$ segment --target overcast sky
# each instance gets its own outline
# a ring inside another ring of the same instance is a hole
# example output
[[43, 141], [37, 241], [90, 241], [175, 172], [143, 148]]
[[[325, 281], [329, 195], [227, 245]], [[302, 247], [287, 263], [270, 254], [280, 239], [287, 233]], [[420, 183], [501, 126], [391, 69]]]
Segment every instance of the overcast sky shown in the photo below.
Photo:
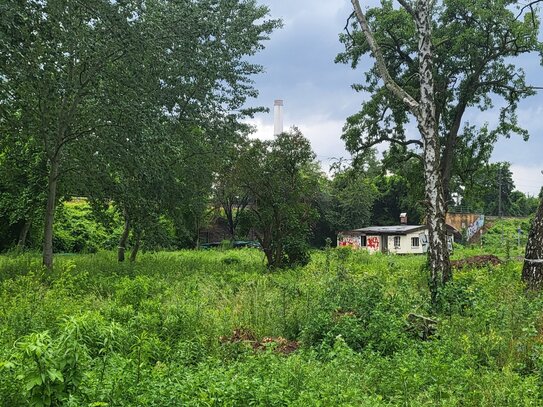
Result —
[[[284, 129], [296, 125], [310, 141], [319, 161], [326, 167], [333, 160], [349, 157], [340, 138], [345, 119], [359, 110], [360, 104], [368, 96], [352, 90], [351, 85], [362, 80], [364, 67], [360, 67], [355, 71], [347, 65], [334, 63], [335, 56], [343, 50], [338, 38], [351, 11], [351, 2], [346, 0], [259, 0], [270, 8], [272, 18], [282, 18], [284, 27], [273, 33], [270, 40], [265, 43], [266, 48], [253, 59], [265, 67], [265, 72], [257, 77], [255, 86], [261, 94], [254, 104], [270, 107], [270, 113], [257, 115], [251, 122], [257, 127], [256, 136], [260, 138], [273, 138], [273, 103], [275, 99], [284, 99]], [[543, 90], [539, 94], [521, 102], [518, 113], [521, 125], [530, 131], [530, 140], [526, 142], [514, 134], [511, 139], [500, 140], [496, 146], [491, 161], [510, 161], [517, 190], [536, 196], [543, 184], [543, 124]], [[532, 84], [543, 87], [543, 68], [539, 64], [539, 57], [523, 57], [521, 62]], [[465, 116], [473, 124], [487, 122], [496, 123], [498, 110], [483, 112], [472, 110]], [[369, 67], [372, 62], [367, 58], [364, 65]]]

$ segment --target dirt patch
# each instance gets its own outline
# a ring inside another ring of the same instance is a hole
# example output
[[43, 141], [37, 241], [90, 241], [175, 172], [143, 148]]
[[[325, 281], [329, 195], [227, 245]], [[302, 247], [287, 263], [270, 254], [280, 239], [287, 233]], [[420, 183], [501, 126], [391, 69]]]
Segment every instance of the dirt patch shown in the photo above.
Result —
[[489, 254], [485, 255], [474, 256], [459, 260], [455, 260], [451, 261], [451, 266], [457, 269], [470, 268], [480, 268], [492, 265], [494, 266], [502, 264], [502, 262], [498, 257], [494, 255]]
[[218, 339], [222, 344], [245, 343], [251, 347], [254, 351], [264, 351], [268, 349], [271, 349], [277, 353], [287, 355], [295, 351], [299, 348], [299, 342], [296, 341], [292, 341], [282, 337], [264, 337], [259, 340], [255, 334], [248, 329], [242, 328], [238, 328], [233, 331], [232, 336], [222, 336]]

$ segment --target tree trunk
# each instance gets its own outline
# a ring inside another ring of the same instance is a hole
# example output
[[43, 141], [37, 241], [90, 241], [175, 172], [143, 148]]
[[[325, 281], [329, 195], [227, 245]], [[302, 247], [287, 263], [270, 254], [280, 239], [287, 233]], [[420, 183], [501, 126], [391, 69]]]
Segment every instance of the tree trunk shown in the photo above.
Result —
[[525, 259], [522, 274], [522, 279], [527, 285], [529, 289], [540, 290], [543, 286], [543, 198], [542, 198], [532, 225], [528, 238], [525, 254]]
[[436, 302], [439, 288], [452, 278], [447, 244], [445, 222], [445, 203], [440, 161], [440, 151], [435, 112], [435, 94], [433, 74], [433, 59], [431, 37], [431, 1], [418, 1], [415, 13], [415, 19], [419, 40], [418, 46], [419, 52], [420, 99], [417, 117], [418, 125], [423, 141], [423, 152], [427, 225], [429, 237], [429, 249], [428, 253], [430, 273], [430, 287], [432, 302]]
[[235, 240], [235, 230], [236, 226], [235, 224], [233, 210], [233, 205], [231, 201], [228, 198], [223, 206], [227, 220], [227, 225], [229, 234], [232, 241]]
[[51, 270], [53, 265], [53, 227], [57, 196], [57, 190], [60, 161], [58, 154], [51, 159], [51, 166], [48, 177], [48, 186], [46, 210], [45, 214], [44, 233], [43, 256], [43, 265], [47, 267], [47, 269]]
[[122, 263], [125, 259], [125, 254], [126, 246], [130, 230], [130, 225], [129, 218], [126, 213], [127, 212], [123, 210], [125, 219], [124, 228], [119, 241], [118, 252], [118, 261]]
[[17, 248], [18, 250], [22, 250], [26, 247], [26, 242], [27, 236], [32, 222], [29, 218], [28, 220], [26, 220], [19, 234], [18, 242], [17, 244]]
[[432, 303], [436, 305], [439, 289], [452, 278], [447, 240], [445, 221], [445, 204], [443, 196], [443, 191], [438, 163], [439, 150], [435, 141], [427, 140], [428, 146], [425, 153], [424, 171], [425, 175], [426, 219], [428, 230], [429, 245], [428, 256], [428, 263], [430, 271], [430, 290]]
[[267, 263], [268, 268], [275, 268], [274, 255], [274, 251], [271, 242], [271, 232], [264, 231], [262, 234], [256, 234], [258, 240], [265, 255]]
[[423, 143], [423, 151], [426, 209], [426, 220], [429, 230], [429, 247], [428, 254], [430, 273], [430, 286], [432, 302], [436, 303], [439, 288], [452, 278], [445, 226], [445, 204], [442, 175], [439, 140], [437, 134], [435, 88], [433, 73], [433, 57], [431, 35], [431, 19], [433, 2], [429, 0], [417, 0], [415, 10], [407, 0], [398, 1], [414, 19], [416, 26], [418, 38], [419, 71], [420, 89], [420, 101], [416, 100], [393, 80], [389, 72], [381, 50], [372, 32], [358, 0], [351, 0], [355, 14], [376, 62], [379, 74], [383, 80], [387, 89], [406, 105], [416, 118]]
[[130, 255], [130, 262], [135, 262], [140, 246], [141, 240], [141, 233], [139, 232], [137, 232], [135, 236], [135, 242]]

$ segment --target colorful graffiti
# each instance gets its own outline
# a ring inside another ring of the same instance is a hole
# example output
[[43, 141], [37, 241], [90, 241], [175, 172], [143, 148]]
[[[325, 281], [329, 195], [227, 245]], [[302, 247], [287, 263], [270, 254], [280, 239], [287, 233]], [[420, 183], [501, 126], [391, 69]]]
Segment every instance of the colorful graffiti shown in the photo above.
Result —
[[361, 243], [360, 242], [360, 237], [350, 236], [341, 236], [339, 239], [338, 245], [341, 247], [345, 247], [360, 248]]
[[468, 240], [470, 240], [484, 225], [484, 215], [479, 215], [481, 216], [470, 225], [468, 227], [466, 231], [467, 239]]
[[367, 238], [367, 247], [371, 249], [378, 250], [379, 248], [380, 243], [379, 241], [379, 237], [375, 236], [373, 236]]

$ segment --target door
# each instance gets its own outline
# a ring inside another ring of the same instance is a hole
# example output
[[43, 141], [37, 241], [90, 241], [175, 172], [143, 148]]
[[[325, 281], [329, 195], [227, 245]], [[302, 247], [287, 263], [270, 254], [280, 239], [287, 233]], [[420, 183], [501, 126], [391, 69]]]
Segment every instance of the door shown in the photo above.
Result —
[[382, 235], [381, 238], [381, 242], [382, 252], [384, 253], [388, 253], [388, 235]]

